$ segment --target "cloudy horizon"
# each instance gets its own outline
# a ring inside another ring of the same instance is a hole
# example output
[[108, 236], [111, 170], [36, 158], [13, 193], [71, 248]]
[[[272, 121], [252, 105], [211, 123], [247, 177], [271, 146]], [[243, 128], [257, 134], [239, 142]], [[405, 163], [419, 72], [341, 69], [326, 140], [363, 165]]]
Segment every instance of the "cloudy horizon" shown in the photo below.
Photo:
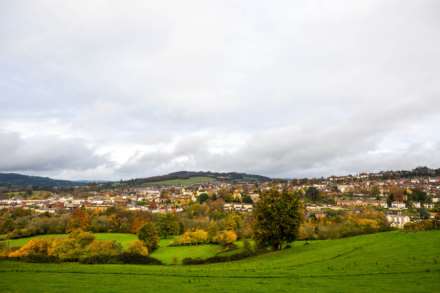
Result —
[[152, 176], [182, 170], [237, 171], [284, 178], [352, 174], [367, 171], [412, 169], [418, 166], [440, 167], [440, 136], [437, 129], [440, 124], [440, 1], [409, 1], [275, 1], [161, 1], [0, 1], [0, 172], [13, 172], [64, 179], [114, 180]]

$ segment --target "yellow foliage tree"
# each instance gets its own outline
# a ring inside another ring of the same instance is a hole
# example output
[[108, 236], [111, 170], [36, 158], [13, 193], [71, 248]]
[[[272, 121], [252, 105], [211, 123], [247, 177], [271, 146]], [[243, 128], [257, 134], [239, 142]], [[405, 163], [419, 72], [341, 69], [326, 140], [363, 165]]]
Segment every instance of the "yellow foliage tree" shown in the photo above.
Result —
[[41, 256], [46, 256], [48, 252], [48, 249], [50, 245], [50, 241], [43, 239], [32, 239], [29, 241], [23, 246], [19, 249], [10, 253], [8, 256], [11, 257], [17, 257], [36, 256], [34, 255]]
[[237, 235], [234, 231], [230, 230], [226, 231], [223, 231], [218, 234], [215, 238], [215, 242], [217, 242], [223, 245], [230, 245], [234, 243], [237, 239]]
[[129, 247], [128, 246], [127, 252], [131, 254], [135, 254], [144, 256], [148, 256], [149, 252], [148, 253], [148, 249], [144, 244], [144, 242], [140, 240], [135, 240], [137, 241], [132, 242]]

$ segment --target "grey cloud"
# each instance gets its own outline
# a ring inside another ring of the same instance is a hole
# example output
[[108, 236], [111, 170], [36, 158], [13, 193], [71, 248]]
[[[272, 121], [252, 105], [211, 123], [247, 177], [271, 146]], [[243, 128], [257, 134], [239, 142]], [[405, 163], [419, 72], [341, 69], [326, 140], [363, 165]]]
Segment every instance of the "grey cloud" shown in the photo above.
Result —
[[[0, 126], [11, 133], [0, 144], [18, 155], [2, 165], [30, 171], [35, 170], [65, 177], [79, 176], [72, 170], [86, 168], [108, 178], [136, 177], [183, 169], [202, 169], [255, 172], [275, 176], [323, 175], [367, 169], [412, 167], [418, 163], [440, 164], [435, 157], [428, 155], [439, 142], [435, 127], [440, 110], [439, 59], [440, 37], [439, 2], [434, 0], [409, 1], [388, 1], [374, 0], [358, 3], [343, 1], [278, 1], [274, 3], [254, 1], [225, 1], [218, 3], [202, 1], [132, 1], [125, 3], [114, 1], [39, 1], [0, 2]], [[42, 130], [40, 134], [22, 125], [34, 124]], [[61, 137], [67, 136], [79, 146], [74, 148]], [[65, 158], [62, 150], [71, 152], [76, 160]], [[43, 144], [44, 136], [50, 136], [54, 143]], [[29, 136], [38, 148], [22, 147], [30, 144]], [[102, 157], [96, 153], [108, 153], [108, 157]], [[84, 176], [95, 177], [91, 171]]]
[[0, 158], [0, 171], [14, 171], [35, 172], [69, 170], [84, 170], [96, 168], [102, 165], [111, 165], [111, 163], [105, 156], [101, 155], [95, 154], [93, 149], [87, 146], [84, 141], [78, 139], [53, 137], [49, 136], [23, 137], [16, 133], [4, 132], [0, 132], [0, 151], [3, 155]]

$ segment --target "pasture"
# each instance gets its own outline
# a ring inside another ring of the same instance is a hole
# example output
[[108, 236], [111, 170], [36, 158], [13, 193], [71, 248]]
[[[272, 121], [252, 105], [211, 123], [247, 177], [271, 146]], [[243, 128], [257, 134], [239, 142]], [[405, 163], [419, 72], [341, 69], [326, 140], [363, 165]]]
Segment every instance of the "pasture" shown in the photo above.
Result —
[[440, 292], [440, 231], [409, 233], [399, 231], [360, 236], [342, 239], [306, 242], [295, 242], [290, 249], [266, 254], [234, 262], [207, 265], [185, 266], [109, 265], [88, 265], [72, 263], [56, 264], [37, 264], [0, 261], [0, 286], [2, 292], [131, 292], [135, 291], [172, 292], [330, 292]]

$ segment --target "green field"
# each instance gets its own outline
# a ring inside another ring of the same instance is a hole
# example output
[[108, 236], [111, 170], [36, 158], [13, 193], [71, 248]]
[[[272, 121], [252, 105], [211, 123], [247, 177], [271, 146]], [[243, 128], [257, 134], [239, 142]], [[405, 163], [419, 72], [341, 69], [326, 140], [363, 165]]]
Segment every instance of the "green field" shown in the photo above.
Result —
[[5, 292], [171, 292], [360, 292], [440, 292], [440, 231], [411, 233], [389, 232], [335, 240], [314, 241], [307, 244], [298, 241], [289, 249], [278, 252], [274, 252], [235, 262], [208, 265], [188, 266], [93, 265], [86, 265], [73, 263], [55, 264], [35, 264], [4, 261], [0, 262], [0, 291]]
[[151, 254], [151, 256], [162, 261], [163, 263], [168, 264], [180, 264], [183, 259], [187, 257], [198, 258], [206, 258], [214, 256], [222, 251], [222, 246], [213, 244], [202, 245], [192, 246], [180, 246], [172, 247], [168, 246], [172, 241], [172, 239], [165, 239], [160, 241], [160, 247]]
[[175, 179], [165, 180], [153, 182], [146, 183], [143, 185], [148, 186], [156, 185], [167, 186], [190, 186], [188, 185], [207, 183], [215, 181], [215, 179], [211, 177], [190, 177], [192, 178], [184, 179]]

